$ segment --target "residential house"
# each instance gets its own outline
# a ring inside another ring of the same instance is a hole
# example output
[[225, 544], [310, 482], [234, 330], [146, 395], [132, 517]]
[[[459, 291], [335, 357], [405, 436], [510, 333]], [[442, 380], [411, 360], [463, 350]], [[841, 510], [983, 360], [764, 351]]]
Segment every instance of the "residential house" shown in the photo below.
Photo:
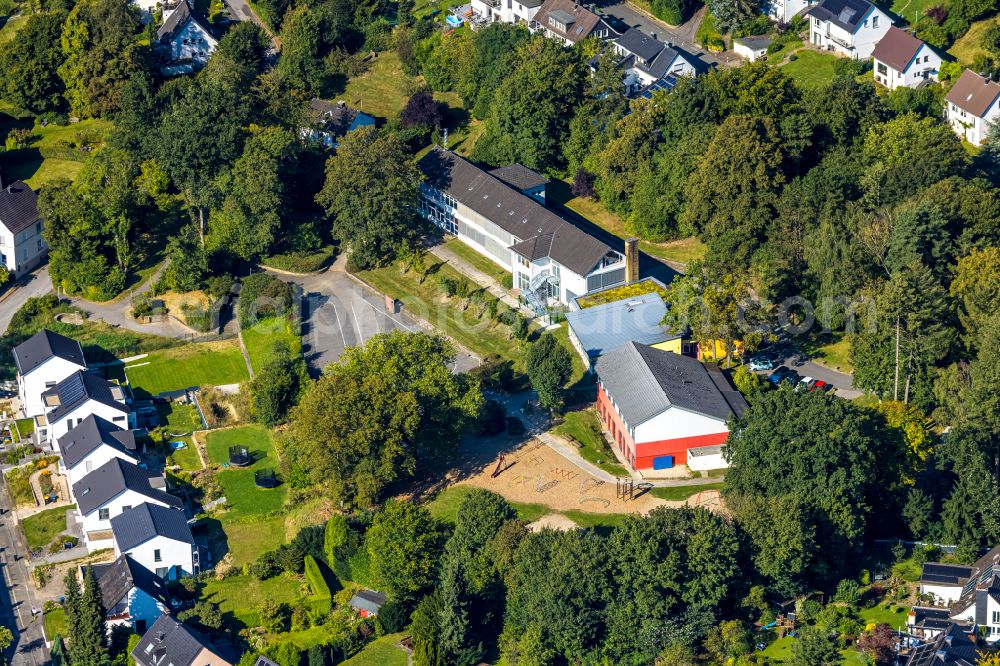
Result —
[[66, 475], [71, 486], [81, 480], [88, 474], [115, 458], [120, 458], [127, 462], [138, 464], [138, 447], [134, 431], [124, 429], [92, 413], [56, 441], [61, 458], [59, 464], [61, 472]]
[[186, 517], [182, 510], [148, 502], [144, 502], [112, 517], [110, 521], [116, 558], [124, 554], [165, 580], [175, 580], [199, 573], [199, 552]]
[[904, 656], [901, 663], [905, 666], [974, 666], [979, 662], [978, 653], [980, 648], [961, 626], [952, 624], [930, 641], [914, 647], [908, 656]]
[[780, 23], [790, 23], [795, 16], [800, 14], [806, 9], [814, 4], [816, 0], [769, 0], [767, 7], [768, 14], [771, 18]]
[[930, 636], [944, 634], [942, 627], [945, 622], [940, 610], [947, 612], [947, 621], [960, 625], [967, 631], [983, 637], [987, 643], [996, 643], [1000, 638], [1000, 545], [991, 550], [970, 566], [939, 563], [924, 563], [920, 581], [920, 595], [931, 602], [931, 607], [916, 606], [911, 611], [908, 623], [914, 627], [915, 633]]
[[625, 282], [626, 263], [624, 255], [565, 220], [539, 203], [537, 196], [530, 196], [451, 152], [435, 147], [417, 163], [425, 176], [418, 205], [419, 213], [448, 233], [453, 234], [481, 254], [513, 274], [513, 283], [537, 310], [542, 310], [549, 301], [568, 305], [578, 296]]
[[26, 184], [19, 180], [7, 183], [0, 177], [0, 262], [14, 277], [20, 277], [35, 268], [45, 258], [48, 248], [42, 235], [44, 224], [37, 207], [37, 194]]
[[164, 9], [164, 22], [157, 32], [158, 49], [163, 63], [160, 68], [163, 75], [173, 75], [190, 73], [203, 68], [218, 45], [218, 41], [208, 26], [192, 10], [187, 0], [179, 0], [173, 9]]
[[958, 601], [965, 585], [972, 576], [973, 567], [966, 565], [947, 563], [928, 562], [923, 564], [919, 586], [920, 595], [929, 599], [937, 606], [948, 606]]
[[[212, 650], [212, 642], [199, 632], [169, 616], [164, 614], [159, 617], [145, 633], [130, 653], [137, 666], [232, 666], [231, 663]], [[261, 656], [256, 663], [260, 665]], [[274, 663], [266, 660], [270, 664]]]
[[961, 137], [970, 143], [977, 146], [986, 142], [1000, 112], [1000, 84], [967, 69], [947, 94], [944, 115], [955, 132]]
[[922, 640], [933, 640], [942, 633], [948, 631], [954, 624], [950, 618], [950, 612], [948, 608], [938, 608], [918, 605], [912, 607], [908, 614], [906, 632]]
[[86, 371], [87, 365], [81, 345], [76, 341], [43, 328], [12, 350], [17, 370], [17, 380], [21, 409], [26, 417], [42, 416], [47, 411], [41, 394], [78, 371]]
[[375, 119], [367, 114], [347, 106], [344, 101], [331, 102], [315, 98], [309, 103], [308, 114], [312, 122], [311, 127], [301, 129], [300, 133], [303, 139], [319, 142], [328, 147], [336, 149], [340, 139], [359, 128], [375, 125]]
[[113, 563], [101, 563], [91, 565], [100, 590], [106, 613], [106, 623], [109, 630], [114, 626], [121, 625], [131, 627], [135, 633], [142, 634], [162, 616], [168, 612], [170, 601], [166, 583], [152, 572], [138, 564], [126, 555], [118, 557]]
[[131, 414], [127, 405], [123, 388], [96, 375], [78, 370], [42, 393], [42, 400], [45, 408], [44, 421], [40, 429], [36, 428], [42, 441], [57, 441], [87, 417], [94, 414], [123, 428], [129, 427]]
[[986, 642], [992, 644], [1000, 640], [1000, 564], [998, 560], [1000, 553], [994, 553], [991, 560], [983, 565], [981, 559], [973, 568], [973, 575], [963, 589], [961, 597], [950, 608], [952, 621], [970, 627], [970, 630], [982, 636]]
[[533, 32], [543, 34], [547, 37], [561, 42], [566, 46], [572, 46], [588, 37], [607, 38], [611, 33], [611, 29], [601, 17], [573, 0], [544, 0], [529, 24], [529, 29]]
[[660, 323], [667, 312], [666, 304], [658, 293], [652, 292], [646, 294], [614, 301], [566, 313], [569, 340], [592, 373], [595, 361], [603, 355], [633, 341], [658, 349], [678, 353], [689, 353], [692, 349], [682, 334], [671, 331]]
[[856, 59], [869, 59], [876, 45], [892, 26], [891, 19], [888, 14], [866, 0], [821, 0], [806, 11], [809, 21], [809, 29], [810, 39], [813, 45]]
[[542, 4], [542, 0], [471, 0], [471, 8], [475, 16], [483, 23], [499, 22], [524, 26], [529, 26]]
[[893, 26], [878, 43], [873, 52], [873, 68], [875, 81], [891, 90], [903, 86], [915, 88], [929, 81], [937, 81], [942, 59], [932, 48], [908, 32]]
[[[598, 379], [597, 411], [604, 430], [609, 433], [614, 448], [631, 468], [638, 471], [657, 471], [684, 465], [697, 470], [727, 467], [721, 448], [728, 436], [727, 420], [732, 416], [741, 417], [748, 406], [744, 399], [729, 383], [717, 366], [703, 364], [695, 359], [632, 341], [598, 358], [595, 366]], [[712, 446], [703, 456], [692, 455], [693, 450]]]
[[763, 36], [753, 36], [749, 37], [741, 37], [733, 39], [733, 51], [744, 59], [753, 62], [767, 59], [767, 51], [772, 41], [771, 39]]
[[84, 477], [72, 486], [71, 493], [77, 504], [79, 519], [82, 523], [85, 541], [89, 551], [114, 546], [111, 518], [145, 502], [179, 510], [184, 509], [181, 500], [165, 491], [165, 482], [163, 478], [120, 458], [113, 458], [105, 464]]
[[353, 595], [349, 602], [349, 606], [354, 610], [363, 618], [376, 617], [387, 598], [384, 593], [371, 590], [361, 590]]
[[[683, 76], [694, 76], [705, 67], [696, 57], [678, 48], [660, 41], [636, 28], [631, 28], [622, 35], [610, 41], [612, 48], [619, 57], [621, 66], [624, 72], [624, 80], [627, 96], [634, 96], [655, 83]], [[596, 70], [598, 60], [602, 56], [598, 55], [591, 59], [589, 64]]]

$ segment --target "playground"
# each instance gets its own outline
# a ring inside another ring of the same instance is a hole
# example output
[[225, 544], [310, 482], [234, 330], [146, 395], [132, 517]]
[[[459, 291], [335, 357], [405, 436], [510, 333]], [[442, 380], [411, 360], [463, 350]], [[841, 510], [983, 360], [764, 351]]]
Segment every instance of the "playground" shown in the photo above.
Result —
[[686, 505], [701, 506], [715, 510], [721, 508], [718, 490], [707, 490], [682, 501], [668, 501], [656, 498], [639, 481], [628, 484], [597, 479], [537, 439], [532, 439], [502, 452], [489, 465], [485, 465], [476, 473], [462, 479], [459, 483], [485, 488], [503, 496], [511, 502], [543, 504], [555, 511], [577, 511], [608, 514], [634, 513], [644, 514], [659, 506], [677, 507]]

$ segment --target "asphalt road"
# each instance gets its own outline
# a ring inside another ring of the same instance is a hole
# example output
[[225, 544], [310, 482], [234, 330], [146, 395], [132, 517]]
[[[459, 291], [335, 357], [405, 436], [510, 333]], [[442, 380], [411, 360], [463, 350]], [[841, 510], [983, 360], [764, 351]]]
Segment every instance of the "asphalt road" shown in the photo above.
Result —
[[14, 632], [14, 642], [7, 654], [11, 666], [39, 666], [48, 663], [49, 659], [42, 628], [42, 614], [33, 615], [32, 610], [37, 602], [32, 595], [32, 584], [25, 560], [26, 554], [16, 537], [16, 528], [5, 498], [0, 495], [0, 503], [3, 507], [3, 514], [0, 518], [0, 579], [2, 586], [0, 593], [0, 622]]
[[[834, 387], [837, 396], [850, 400], [861, 396], [863, 392], [853, 388], [851, 375], [836, 371], [809, 360], [803, 360], [798, 350], [790, 349], [784, 356], [779, 365], [787, 367], [795, 371], [803, 377], [809, 377], [823, 381]], [[769, 375], [774, 370], [770, 370], [759, 373], [763, 376]]]
[[685, 24], [673, 27], [638, 9], [624, 1], [616, 2], [612, 0], [611, 4], [597, 5], [603, 13], [619, 19], [628, 27], [637, 28], [648, 34], [697, 56], [709, 65], [727, 66], [733, 64], [731, 58], [709, 53], [695, 43], [695, 33], [706, 11], [704, 6]]
[[33, 273], [23, 277], [18, 282], [16, 287], [9, 287], [0, 301], [0, 333], [6, 331], [14, 314], [29, 298], [45, 295], [53, 290], [47, 264]]

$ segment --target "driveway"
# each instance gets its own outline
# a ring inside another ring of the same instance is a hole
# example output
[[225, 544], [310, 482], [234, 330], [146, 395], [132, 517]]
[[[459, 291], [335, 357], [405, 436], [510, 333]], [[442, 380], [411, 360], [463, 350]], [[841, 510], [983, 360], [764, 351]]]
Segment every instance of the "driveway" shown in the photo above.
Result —
[[[800, 375], [823, 381], [835, 388], [835, 395], [850, 400], [860, 397], [864, 393], [854, 388], [851, 375], [833, 370], [810, 360], [805, 359], [801, 353], [792, 347], [787, 349], [781, 360], [779, 365], [787, 367], [795, 371]], [[768, 375], [774, 370], [761, 372], [762, 376]]]
[[13, 316], [29, 298], [41, 296], [53, 291], [47, 264], [32, 273], [21, 278], [16, 284], [9, 287], [0, 299], [0, 333], [5, 333]]
[[729, 66], [733, 64], [732, 60], [724, 55], [711, 54], [700, 47], [695, 41], [695, 35], [706, 11], [705, 5], [685, 23], [679, 26], [672, 27], [624, 0], [610, 0], [611, 4], [599, 5], [600, 10], [605, 14], [619, 19], [629, 27], [638, 28], [647, 34], [681, 48], [691, 54], [698, 56], [701, 60], [710, 65]]

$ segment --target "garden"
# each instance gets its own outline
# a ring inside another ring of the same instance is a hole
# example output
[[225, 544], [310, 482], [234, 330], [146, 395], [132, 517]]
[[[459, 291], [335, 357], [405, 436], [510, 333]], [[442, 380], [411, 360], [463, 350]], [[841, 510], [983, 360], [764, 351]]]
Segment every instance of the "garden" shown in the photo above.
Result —
[[249, 378], [245, 362], [237, 340], [226, 340], [185, 345], [178, 348], [152, 352], [124, 367], [125, 374], [136, 397], [148, 397], [192, 387], [237, 384]]
[[[179, 465], [184, 471], [195, 472], [204, 467], [191, 433], [203, 429], [203, 424], [196, 408], [193, 404], [183, 404], [179, 402], [156, 403], [157, 414], [161, 425], [157, 432], [152, 433], [171, 449], [166, 463]], [[178, 442], [184, 445], [178, 448], [173, 442]]]
[[39, 552], [48, 547], [51, 552], [56, 552], [62, 549], [65, 543], [72, 538], [64, 534], [67, 528], [67, 513], [75, 509], [76, 505], [68, 505], [45, 510], [27, 517], [22, 522], [27, 545], [32, 552]]

